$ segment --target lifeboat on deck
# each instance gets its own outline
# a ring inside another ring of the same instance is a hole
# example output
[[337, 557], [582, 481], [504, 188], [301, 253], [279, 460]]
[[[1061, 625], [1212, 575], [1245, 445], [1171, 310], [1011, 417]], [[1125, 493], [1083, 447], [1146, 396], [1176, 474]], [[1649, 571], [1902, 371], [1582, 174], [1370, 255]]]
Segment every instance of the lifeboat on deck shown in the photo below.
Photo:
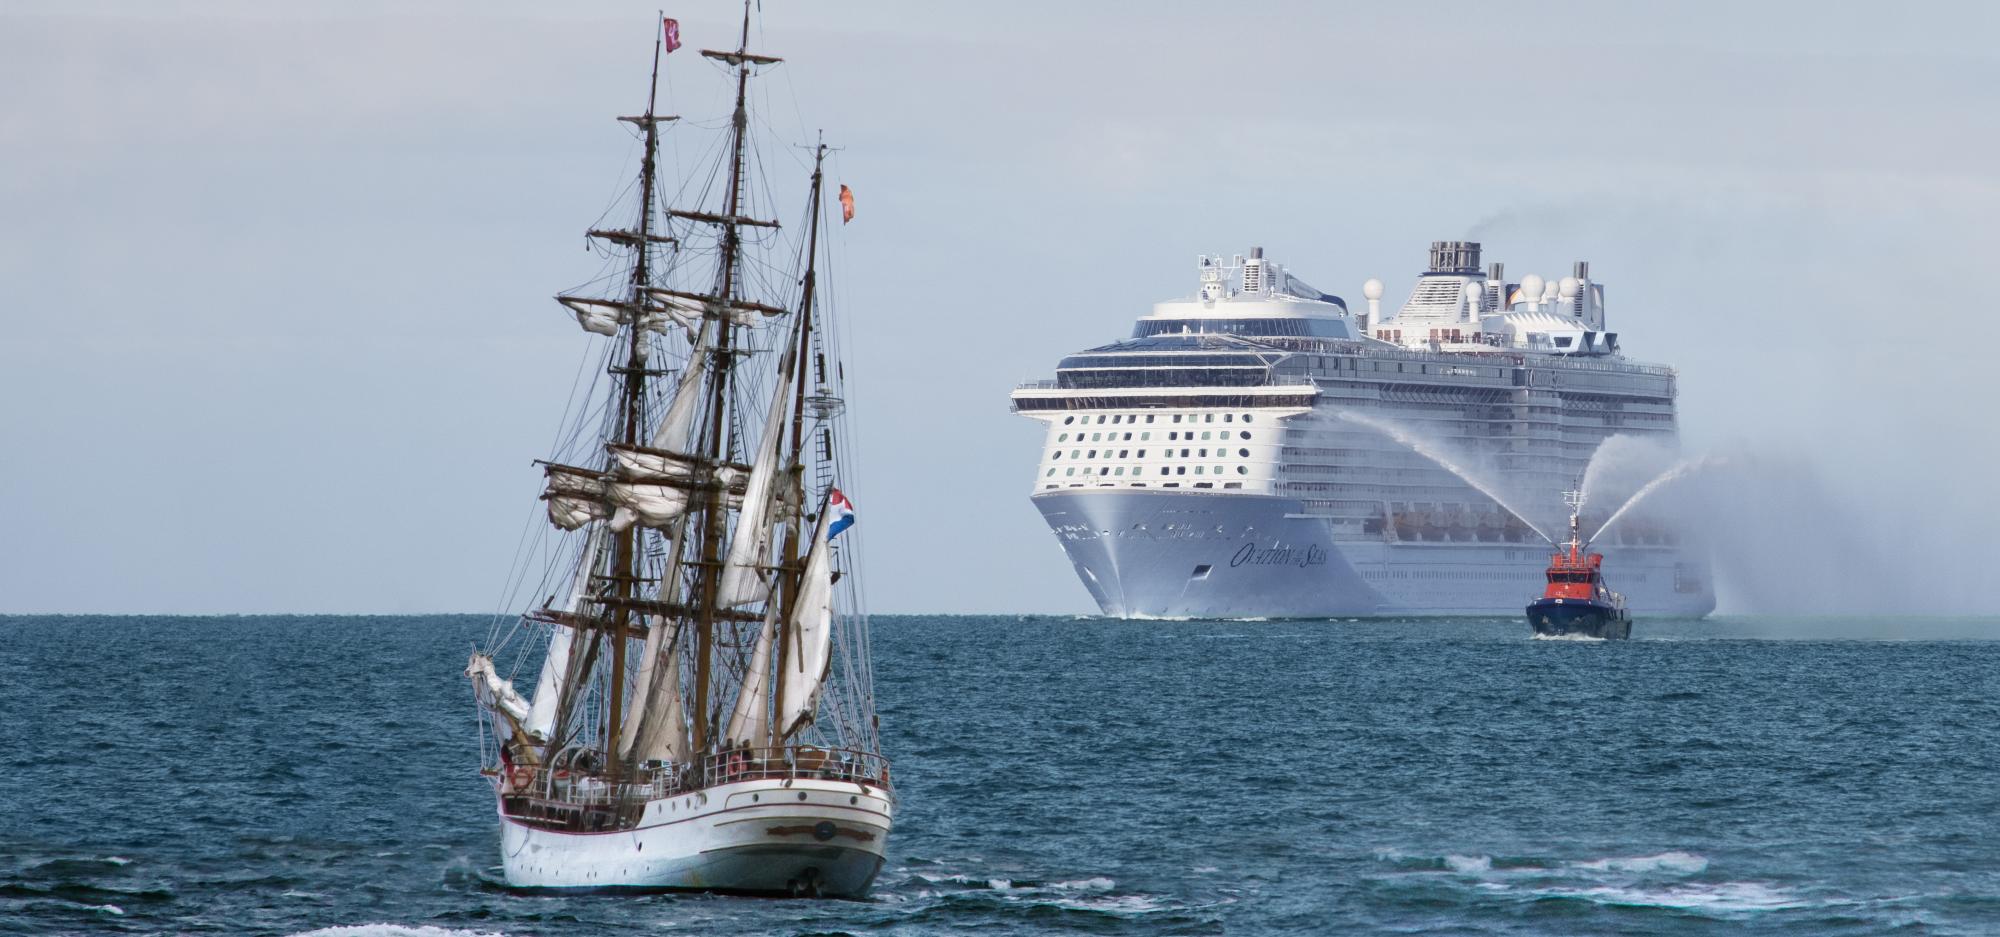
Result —
[[1622, 639], [1630, 637], [1630, 616], [1624, 597], [1605, 586], [1602, 570], [1603, 554], [1589, 551], [1590, 544], [1580, 539], [1579, 518], [1584, 499], [1580, 491], [1566, 492], [1565, 501], [1572, 509], [1569, 540], [1552, 555], [1543, 596], [1530, 603], [1525, 611], [1536, 636]]

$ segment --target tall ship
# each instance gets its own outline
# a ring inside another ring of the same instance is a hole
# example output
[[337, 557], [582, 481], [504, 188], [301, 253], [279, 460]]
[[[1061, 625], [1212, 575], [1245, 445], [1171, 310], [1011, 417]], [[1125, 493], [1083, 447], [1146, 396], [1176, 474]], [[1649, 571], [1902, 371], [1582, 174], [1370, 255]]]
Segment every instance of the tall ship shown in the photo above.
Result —
[[[1626, 434], [1672, 445], [1676, 438], [1676, 376], [1672, 368], [1630, 360], [1606, 323], [1604, 288], [1579, 261], [1568, 276], [1507, 278], [1499, 262], [1483, 268], [1478, 242], [1440, 241], [1401, 308], [1384, 316], [1380, 280], [1364, 283], [1365, 312], [1315, 288], [1253, 247], [1247, 256], [1198, 258], [1195, 295], [1155, 304], [1125, 339], [1065, 356], [1052, 379], [1022, 384], [1011, 393], [1014, 410], [1047, 426], [1031, 496], [1103, 614], [1123, 617], [1310, 617], [1519, 614], [1521, 593], [1538, 585], [1565, 511], [1558, 498], [1609, 438]], [[1705, 615], [1714, 608], [1705, 553], [1685, 546], [1665, 517], [1635, 516], [1598, 547], [1618, 568], [1632, 608], [1650, 615]]]
[[[849, 483], [838, 332], [821, 281], [824, 144], [815, 148], [805, 217], [788, 242], [750, 176], [750, 79], [779, 59], [749, 50], [749, 6], [736, 50], [700, 52], [728, 74], [736, 105], [704, 174], [669, 188], [655, 177], [662, 135], [677, 118], [656, 113], [650, 89], [644, 114], [625, 117], [643, 148], [634, 204], [588, 232], [604, 249], [606, 275], [557, 299], [587, 332], [603, 336], [556, 452], [542, 463], [548, 532], [515, 591], [543, 598], [501, 621], [467, 666], [484, 728], [482, 772], [492, 783], [506, 882], [515, 887], [558, 890], [681, 889], [767, 895], [864, 896], [881, 865], [896, 803], [874, 713], [867, 620], [859, 601], [853, 507], [837, 486]], [[660, 57], [679, 43], [672, 20], [655, 43], [652, 87], [657, 88]], [[664, 193], [705, 193], [711, 203], [666, 204]]]

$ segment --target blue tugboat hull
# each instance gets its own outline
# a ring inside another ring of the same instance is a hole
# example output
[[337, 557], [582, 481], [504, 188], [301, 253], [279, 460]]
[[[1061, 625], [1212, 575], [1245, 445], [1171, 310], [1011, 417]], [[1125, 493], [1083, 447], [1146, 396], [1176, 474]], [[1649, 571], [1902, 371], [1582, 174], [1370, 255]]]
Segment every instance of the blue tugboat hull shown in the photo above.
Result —
[[1540, 599], [1527, 606], [1526, 614], [1536, 635], [1586, 637], [1608, 639], [1626, 639], [1631, 635], [1629, 611], [1606, 604], [1584, 600]]

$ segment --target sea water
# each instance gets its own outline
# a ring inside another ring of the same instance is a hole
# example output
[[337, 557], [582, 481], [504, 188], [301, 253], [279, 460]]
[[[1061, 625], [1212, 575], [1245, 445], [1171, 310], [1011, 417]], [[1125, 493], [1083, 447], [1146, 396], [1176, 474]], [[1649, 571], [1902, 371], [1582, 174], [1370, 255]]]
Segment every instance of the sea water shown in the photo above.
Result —
[[418, 935], [663, 933], [714, 934], [939, 933], [2000, 934], [2000, 632], [2000, 620], [1779, 619], [1637, 622], [1632, 642], [1534, 642], [1523, 620], [1140, 622], [1040, 617], [878, 617], [875, 628], [880, 711], [901, 803], [887, 861], [869, 901], [778, 901], [704, 896], [554, 897], [513, 894], [498, 881], [496, 814], [482, 778], [464, 659], [489, 622], [472, 617], [15, 618], [0, 619], [0, 931], [34, 933]]

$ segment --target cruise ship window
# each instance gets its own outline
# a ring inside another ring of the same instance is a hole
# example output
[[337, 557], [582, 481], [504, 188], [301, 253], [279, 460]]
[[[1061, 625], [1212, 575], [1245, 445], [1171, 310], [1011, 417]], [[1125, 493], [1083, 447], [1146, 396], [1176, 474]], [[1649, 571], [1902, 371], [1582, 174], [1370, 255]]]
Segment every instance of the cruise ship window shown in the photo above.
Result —
[[1195, 466], [1195, 474], [1198, 475], [1204, 474], [1204, 466]]
[[1181, 422], [1182, 418], [1180, 414], [1174, 414], [1173, 417], [1173, 422], [1177, 423]]
[[1188, 449], [1184, 448], [1180, 450], [1180, 457], [1188, 457], [1190, 450]]
[[1241, 431], [1239, 434], [1241, 439], [1245, 440], [1249, 440], [1252, 438], [1250, 433], [1246, 431]]
[[1140, 436], [1141, 441], [1145, 441], [1150, 439], [1150, 432], [1142, 432]]
[[1223, 473], [1223, 467], [1219, 465], [1212, 467], [1212, 473], [1219, 475]]
[[1248, 475], [1248, 470], [1246, 466], [1239, 465], [1237, 468], [1238, 473], [1244, 475]]
[[1092, 433], [1091, 437], [1091, 441], [1100, 441], [1102, 434], [1100, 433]]
[[1199, 451], [1201, 457], [1208, 457], [1208, 449], [1204, 448]]
[[1203, 440], [1207, 440], [1211, 438], [1211, 434], [1210, 431], [1203, 431], [1201, 437]]
[[1065, 476], [1074, 476], [1075, 472], [1076, 471], [1074, 467], [1070, 467], [1065, 470]]
[[1128, 454], [1129, 450], [1119, 450], [1119, 458], [1126, 458]]
[[1045, 477], [1053, 476], [1055, 472], [1055, 468], [1052, 467], [1045, 473]]
[[1103, 424], [1107, 418], [1104, 415], [1098, 415], [1096, 421], [1099, 424]]
[[1051, 457], [1058, 460], [1062, 458], [1062, 454], [1061, 450], [1056, 450]]
[[1178, 466], [1175, 473], [1178, 475], [1186, 475], [1186, 466]]
[[1163, 466], [1160, 470], [1159, 474], [1164, 476], [1170, 474], [1170, 468]]
[[1248, 423], [1252, 422], [1252, 414], [1247, 413], [1243, 415], [1243, 422]]
[[1115, 474], [1122, 477], [1125, 473], [1125, 469], [1122, 467], [1120, 467], [1115, 470]]
[[1138, 457], [1143, 459], [1146, 455], [1146, 450], [1140, 449], [1138, 452]]
[[1149, 424], [1154, 423], [1154, 415], [1148, 414], [1145, 418], [1145, 422]]
[[1073, 416], [1066, 416], [1064, 420], [1064, 425], [1069, 425], [1074, 422], [1075, 417]]
[[1225, 414], [1225, 422], [1234, 422], [1234, 414]]
[[1179, 437], [1177, 432], [1170, 432], [1168, 438], [1170, 441], [1175, 440]]
[[1213, 422], [1214, 415], [1213, 413], [1209, 413], [1204, 415], [1204, 422]]
[[1248, 458], [1251, 452], [1246, 448], [1242, 448], [1244, 449], [1239, 449], [1239, 456], [1244, 458]]

